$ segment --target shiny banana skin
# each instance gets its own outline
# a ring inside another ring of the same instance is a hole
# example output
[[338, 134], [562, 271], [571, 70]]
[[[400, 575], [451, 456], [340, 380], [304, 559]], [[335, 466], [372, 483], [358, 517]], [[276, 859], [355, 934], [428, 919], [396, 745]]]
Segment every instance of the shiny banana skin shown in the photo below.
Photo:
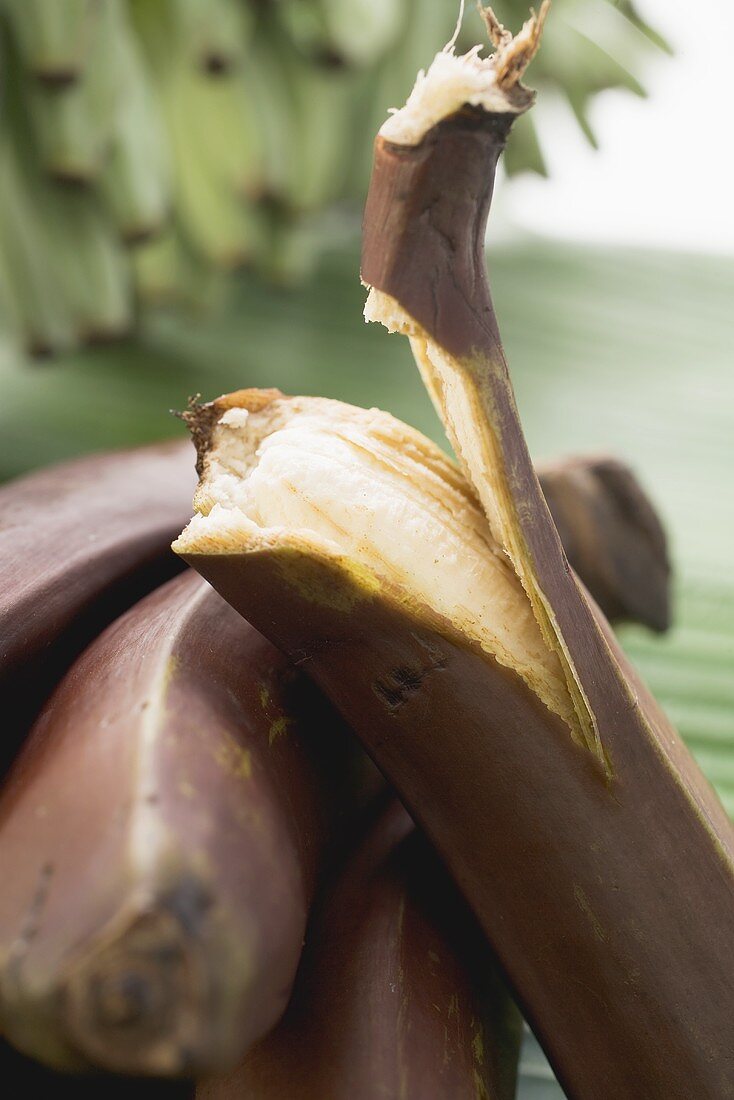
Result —
[[[605, 1100], [632, 1094], [642, 1077], [653, 1094], [688, 1098], [691, 1080], [707, 1100], [727, 1095], [730, 1061], [727, 975], [732, 967], [734, 889], [726, 872], [733, 851], [728, 818], [665, 719], [657, 717], [656, 742], [631, 742], [623, 723], [607, 742], [616, 773], [612, 784], [586, 748], [574, 743], [565, 723], [551, 714], [518, 678], [500, 668], [451, 623], [343, 558], [319, 556], [307, 544], [288, 540], [238, 553], [185, 555], [188, 561], [234, 606], [304, 668], [340, 711], [432, 841], [477, 916], [569, 1096]], [[641, 708], [652, 709], [652, 700], [609, 635], [604, 636]], [[702, 1017], [720, 1055], [713, 1065], [694, 1038]], [[576, 1043], [580, 1004], [585, 1010], [583, 1033], [595, 1037], [594, 1054], [583, 1057]], [[675, 1021], [680, 1043], [661, 1060], [661, 1039], [672, 1029], [670, 1004], [680, 1006]], [[614, 1081], [593, 1069], [609, 1049], [614, 1060]], [[644, 1013], [629, 1023], [641, 987], [647, 991]], [[638, 1057], [625, 1061], [621, 1055], [631, 1049]]]
[[4, 1081], [11, 1081], [14, 1094], [18, 1096], [35, 1096], [52, 1097], [62, 1093], [76, 1100], [99, 1100], [103, 1096], [105, 1100], [194, 1100], [194, 1087], [191, 1082], [122, 1077], [109, 1075], [75, 1074], [56, 1072], [22, 1055], [0, 1038], [0, 1074]]
[[169, 548], [171, 536], [188, 514], [191, 488], [195, 481], [189, 449], [179, 442], [79, 458], [26, 475], [0, 487], [0, 680], [6, 702], [0, 758], [5, 765], [52, 686], [82, 647], [114, 618], [152, 588], [180, 569]]
[[671, 620], [671, 566], [664, 526], [652, 503], [630, 467], [612, 456], [576, 456], [554, 463], [547, 463], [537, 469], [539, 482], [569, 562], [610, 622], [637, 621], [656, 632], [663, 633], [669, 628]]
[[196, 1100], [371, 1100], [377, 1096], [420, 1100], [513, 1100], [521, 1023], [485, 944], [442, 867], [400, 804], [391, 799], [363, 827], [361, 838], [320, 900], [308, 931], [303, 962], [288, 1011], [278, 1027], [252, 1050], [233, 1075], [200, 1083]]
[[[511, 789], [515, 806], [499, 831], [507, 876], [525, 883], [525, 904], [534, 907], [534, 919], [522, 913], [522, 892], [499, 882], [501, 856], [477, 875], [466, 873], [475, 856], [456, 836], [444, 812], [432, 836], [475, 901], [479, 917], [482, 891], [503, 893], [503, 925], [486, 912], [483, 922], [570, 1100], [612, 1100], [628, 1094], [658, 1100], [734, 1097], [734, 951], [734, 831], [718, 800], [672, 726], [613, 641], [608, 625], [571, 571], [528, 453], [492, 304], [484, 261], [484, 236], [496, 165], [514, 118], [532, 105], [533, 95], [518, 80], [537, 50], [547, 4], [513, 37], [484, 11], [495, 51], [491, 57], [438, 55], [426, 82], [383, 127], [375, 146], [375, 163], [364, 223], [362, 279], [371, 290], [365, 315], [409, 336], [417, 364], [496, 541], [513, 564], [547, 645], [563, 669], [572, 716], [536, 739], [531, 721], [516, 728], [525, 749], [507, 772], [514, 750], [506, 745], [497, 758], [495, 784], [485, 783], [487, 801]], [[458, 78], [460, 94], [439, 104], [434, 95], [448, 66]], [[426, 790], [409, 792], [398, 784], [410, 805], [433, 818]], [[496, 729], [491, 750], [486, 743], [469, 767], [463, 742], [465, 776], [478, 776], [479, 756], [497, 752]], [[426, 763], [416, 758], [401, 778], [411, 787]], [[456, 682], [457, 699], [475, 683], [467, 665], [465, 687]], [[467, 103], [465, 77], [480, 89]], [[461, 805], [467, 794], [457, 776], [455, 794]], [[476, 790], [476, 829], [483, 803]], [[533, 789], [537, 811], [523, 801]], [[486, 820], [480, 834], [493, 833]]]
[[60, 1070], [94, 1069], [126, 1074], [167, 1077], [217, 1072], [229, 1067], [274, 1024], [284, 1010], [300, 956], [307, 914], [330, 838], [347, 828], [347, 816], [374, 781], [353, 755], [349, 735], [309, 682], [191, 571], [150, 594], [106, 630], [76, 662], [45, 706], [0, 796], [0, 874], [5, 885], [0, 903], [0, 1029], [19, 1049]]

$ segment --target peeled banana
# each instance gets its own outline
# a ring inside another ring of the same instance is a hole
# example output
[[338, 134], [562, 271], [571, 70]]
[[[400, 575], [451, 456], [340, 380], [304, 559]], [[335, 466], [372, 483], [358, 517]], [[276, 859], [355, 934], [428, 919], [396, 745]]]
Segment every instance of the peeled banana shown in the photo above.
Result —
[[[657, 1100], [687, 1100], [694, 1081], [699, 1095], [714, 1098], [733, 1087], [728, 1043], [734, 1006], [734, 836], [727, 816], [679, 738], [633, 670], [569, 569], [515, 428], [503, 436], [518, 470], [512, 481], [508, 454], [483, 454], [481, 489], [489, 503], [485, 513], [469, 484], [434, 446], [385, 414], [352, 409], [337, 403], [244, 390], [193, 416], [201, 469], [195, 517], [173, 547], [279, 647], [299, 661], [338, 707], [437, 848], [478, 916], [569, 1098], [611, 1100], [641, 1091]], [[457, 415], [464, 456], [476, 460], [469, 428], [482, 406], [460, 386], [472, 362], [467, 356], [444, 383]], [[456, 128], [472, 147], [477, 138], [476, 115], [457, 116]], [[538, 570], [542, 572], [546, 619], [537, 612]], [[533, 547], [520, 574], [511, 555]], [[513, 407], [506, 405], [502, 422], [512, 427]], [[451, 319], [451, 282], [444, 298]]]
[[[299, 953], [306, 911], [324, 862], [353, 845], [352, 820], [383, 783], [300, 674], [190, 572], [145, 598], [92, 643], [58, 687], [32, 731], [0, 799], [0, 1020], [5, 1034], [27, 1051], [66, 1071], [92, 1068], [160, 1075], [220, 1071], [279, 1016]], [[377, 1061], [382, 1083], [423, 1099], [431, 1093], [510, 1096], [516, 1062], [505, 994], [439, 868], [399, 807], [377, 821], [325, 900], [312, 927], [298, 990], [285, 1022], [253, 1051], [232, 1078], [205, 1086], [218, 1095], [282, 1095], [300, 1091], [370, 1096]], [[0, 492], [6, 523], [0, 532], [5, 594], [0, 607], [7, 709], [21, 703], [26, 723], [74, 649], [173, 567], [165, 547], [178, 511], [187, 515], [191, 481], [189, 448], [171, 445], [79, 461], [22, 479]], [[328, 402], [252, 393], [187, 413], [203, 450], [214, 432], [223, 442], [209, 477], [226, 480], [251, 414], [280, 409], [279, 438], [263, 447], [264, 468], [250, 486], [276, 518], [294, 490], [308, 490], [317, 517], [328, 495], [356, 477], [352, 503], [362, 515], [359, 542], [380, 544], [371, 527], [368, 494], [410, 493], [401, 521], [406, 533], [429, 523], [426, 540], [437, 552], [464, 532], [480, 558], [482, 519], [451, 463], [436, 449], [387, 416]], [[549, 471], [579, 562], [602, 560], [609, 536], [650, 568], [645, 529], [621, 524], [593, 462], [580, 460]], [[510, 627], [519, 607], [517, 585], [500, 562], [475, 568], [474, 610], [504, 604]], [[58, 1087], [0, 1046], [0, 1063], [33, 1087]], [[409, 491], [423, 461], [431, 465], [433, 501]], [[284, 493], [277, 473], [300, 452], [300, 480]], [[631, 571], [606, 576], [622, 606]], [[589, 553], [588, 535], [601, 516], [599, 553]], [[344, 432], [333, 456], [332, 424], [346, 413]], [[73, 1084], [80, 1096], [109, 1084]], [[517, 644], [528, 653], [527, 615]], [[337, 459], [337, 478], [317, 469]], [[295, 663], [309, 665], [308, 653], [294, 652]], [[336, 991], [348, 999], [349, 1013], [340, 1010]], [[505, 651], [516, 649], [505, 631]]]
[[[455, 834], [448, 815], [440, 814], [433, 836], [448, 859], [451, 848], [456, 870], [479, 915], [487, 899], [503, 896], [504, 919], [483, 918], [569, 1098], [615, 1098], [627, 1095], [683, 1100], [692, 1093], [713, 1098], [734, 1092], [734, 1064], [729, 1054], [734, 981], [734, 832], [725, 812], [667, 719], [616, 646], [608, 626], [571, 571], [528, 454], [487, 281], [483, 248], [495, 168], [514, 118], [530, 107], [534, 96], [519, 80], [538, 48], [548, 2], [512, 37], [488, 8], [483, 13], [496, 53], [440, 54], [415, 86], [404, 107], [384, 123], [376, 141], [374, 170], [365, 215], [362, 278], [370, 291], [365, 315], [410, 338], [413, 354], [498, 551], [509, 564], [562, 680], [570, 709], [565, 713], [535, 689], [535, 696], [562, 719], [560, 727], [544, 713], [545, 732], [520, 719], [517, 740], [499, 749], [494, 729], [471, 765], [464, 735], [454, 765], [456, 808], [471, 791], [489, 816], [480, 834], [503, 837], [482, 869], [470, 870], [472, 840]], [[443, 637], [417, 690], [403, 695], [396, 725], [415, 725], [421, 702], [432, 715], [454, 667], [464, 664], [467, 681], [455, 687], [476, 719], [481, 712], [474, 656], [457, 657], [457, 640], [434, 621], [434, 633]], [[417, 811], [432, 816], [423, 770], [434, 741], [422, 732], [423, 757], [402, 742], [405, 792]], [[426, 646], [426, 638], [391, 657], [396, 680]], [[494, 781], [478, 782], [479, 757], [495, 755]], [[500, 790], [512, 793], [504, 826], [497, 833]], [[385, 756], [401, 756], [395, 735]], [[467, 641], [471, 635], [457, 616], [451, 617]], [[498, 871], [507, 857], [505, 881]], [[516, 660], [515, 671], [529, 684]]]

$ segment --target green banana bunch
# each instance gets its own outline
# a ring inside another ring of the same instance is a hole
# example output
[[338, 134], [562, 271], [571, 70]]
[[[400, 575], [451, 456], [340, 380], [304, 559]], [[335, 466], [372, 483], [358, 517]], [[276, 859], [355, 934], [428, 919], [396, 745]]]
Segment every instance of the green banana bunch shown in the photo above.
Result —
[[359, 66], [375, 64], [397, 43], [403, 23], [403, 6], [393, 0], [306, 0], [280, 0], [280, 18], [298, 48], [317, 62]]
[[129, 274], [118, 236], [97, 195], [54, 184], [41, 167], [37, 149], [31, 139], [27, 104], [14, 77], [16, 59], [6, 50], [6, 91], [0, 125], [0, 198], [5, 215], [0, 226], [0, 267], [3, 271], [3, 311], [13, 327], [22, 332], [30, 349], [40, 355], [85, 341], [112, 339], [128, 332], [132, 324], [132, 315]]
[[[0, 0], [0, 190], [5, 216], [0, 230], [1, 320], [32, 352], [55, 352], [91, 339], [116, 337], [131, 330], [140, 304], [174, 301], [205, 307], [224, 291], [229, 272], [248, 264], [270, 281], [287, 284], [308, 277], [326, 243], [354, 230], [371, 164], [370, 140], [391, 106], [404, 101], [416, 73], [454, 33], [458, 6], [453, 0], [135, 0]], [[589, 102], [602, 88], [624, 87], [642, 95], [636, 75], [649, 52], [666, 46], [627, 0], [557, 0], [533, 82], [553, 86], [565, 96], [588, 139], [595, 141], [588, 119]], [[530, 121], [521, 120], [505, 157], [508, 172], [545, 171], [541, 144]], [[511, 27], [527, 17], [527, 0], [497, 0], [497, 16]], [[466, 17], [466, 35], [476, 38], [476, 12]]]

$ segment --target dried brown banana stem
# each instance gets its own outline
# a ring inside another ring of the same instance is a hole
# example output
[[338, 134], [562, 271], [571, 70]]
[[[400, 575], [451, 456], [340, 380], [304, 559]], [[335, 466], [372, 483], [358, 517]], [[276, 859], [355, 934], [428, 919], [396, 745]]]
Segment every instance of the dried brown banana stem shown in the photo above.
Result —
[[274, 1024], [284, 1010], [299, 959], [308, 909], [330, 838], [361, 795], [348, 734], [313, 686], [195, 575], [189, 571], [147, 597], [113, 625], [78, 660], [49, 701], [9, 777], [0, 802], [0, 1028], [20, 1049], [60, 1069], [98, 1068], [127, 1074], [188, 1075], [227, 1069]]
[[371, 1100], [378, 1096], [414, 1100], [514, 1100], [521, 1024], [485, 944], [442, 867], [402, 807], [393, 800], [365, 830], [361, 841], [322, 900], [308, 934], [304, 958], [289, 1009], [280, 1025], [249, 1053], [242, 1065], [231, 1076], [201, 1083], [196, 1100]]

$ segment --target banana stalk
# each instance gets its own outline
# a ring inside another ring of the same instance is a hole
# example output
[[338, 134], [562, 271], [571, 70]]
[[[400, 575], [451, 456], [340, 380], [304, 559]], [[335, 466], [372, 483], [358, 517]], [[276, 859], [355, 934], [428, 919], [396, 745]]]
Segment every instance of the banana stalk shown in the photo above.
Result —
[[401, 806], [392, 800], [365, 829], [361, 842], [323, 898], [312, 923], [294, 995], [284, 1019], [272, 1033], [250, 1051], [242, 1065], [228, 1077], [200, 1083], [196, 1100], [338, 1100], [372, 1100], [377, 1096], [419, 1100], [512, 1100], [515, 1094], [520, 1022], [488, 951], [441, 866]]
[[188, 448], [173, 443], [78, 459], [25, 476], [0, 488], [0, 630], [2, 657], [0, 681], [5, 699], [5, 735], [0, 757], [4, 764], [52, 685], [84, 645], [110, 621], [157, 584], [173, 575], [178, 565], [168, 549], [171, 537], [189, 513], [193, 473]]
[[307, 913], [329, 837], [347, 821], [340, 812], [371, 788], [358, 762], [353, 776], [351, 743], [333, 712], [300, 674], [193, 573], [187, 571], [140, 602], [90, 646], [57, 688], [34, 728], [0, 798], [0, 875], [5, 885], [0, 903], [0, 1028], [22, 1050], [59, 1069], [96, 1068], [120, 1073], [168, 1076], [210, 1073], [230, 1068], [282, 1015], [300, 956]]

